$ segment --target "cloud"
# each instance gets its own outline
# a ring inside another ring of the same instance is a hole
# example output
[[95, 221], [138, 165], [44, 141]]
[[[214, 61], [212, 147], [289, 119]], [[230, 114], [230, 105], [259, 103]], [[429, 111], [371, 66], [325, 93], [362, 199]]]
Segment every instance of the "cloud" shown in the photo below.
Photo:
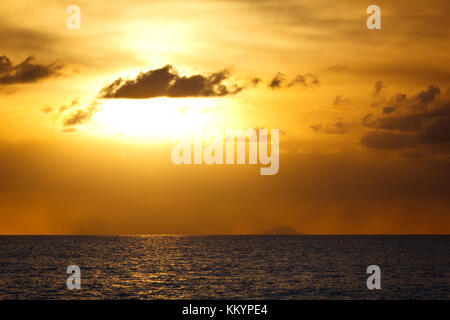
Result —
[[421, 130], [423, 124], [424, 116], [419, 114], [411, 114], [400, 116], [383, 117], [375, 118], [373, 114], [367, 114], [363, 119], [363, 125], [371, 128], [387, 130], [393, 131], [410, 132], [416, 132]]
[[34, 63], [34, 57], [31, 56], [27, 58], [22, 62], [16, 65], [15, 66], [7, 56], [0, 56], [0, 84], [7, 85], [11, 84], [36, 82], [42, 79], [60, 75], [64, 65], [59, 59], [49, 64], [38, 64]]
[[71, 103], [69, 104], [62, 105], [58, 107], [46, 106], [45, 106], [40, 110], [44, 113], [48, 113], [46, 114], [53, 113], [55, 110], [55, 116], [56, 118], [66, 111], [79, 105], [80, 105], [78, 96], [77, 98], [73, 99]]
[[90, 120], [91, 120], [93, 115], [99, 110], [98, 107], [99, 103], [95, 101], [93, 102], [92, 102], [90, 106], [84, 109], [80, 109], [76, 111], [69, 116], [63, 121], [63, 125], [68, 127], [78, 125]]
[[336, 64], [328, 67], [325, 71], [330, 72], [342, 72], [346, 70], [348, 66], [347, 64]]
[[257, 86], [261, 81], [261, 79], [256, 77], [251, 80], [251, 85], [253, 86]]
[[432, 85], [427, 88], [427, 89], [420, 92], [415, 98], [414, 104], [412, 106], [414, 109], [419, 110], [424, 110], [425, 107], [434, 100], [440, 93], [440, 89], [437, 87]]
[[373, 93], [374, 97], [375, 97], [379, 96], [380, 92], [381, 92], [381, 90], [385, 88], [383, 81], [379, 80], [377, 81], [376, 82], [374, 86], [374, 95]]
[[374, 85], [373, 98], [373, 103], [372, 101], [371, 107], [376, 107], [385, 103], [385, 98], [383, 94], [382, 96], [382, 90], [386, 88], [383, 82], [384, 81], [379, 80], [377, 81], [376, 81]]
[[320, 85], [318, 78], [314, 75], [312, 74], [308, 74], [304, 75], [298, 74], [288, 85], [288, 87], [296, 86], [298, 85], [304, 87], [316, 87]]
[[285, 76], [281, 73], [279, 71], [269, 83], [268, 86], [273, 89], [277, 89], [281, 88], [282, 83], [285, 81]]
[[334, 106], [336, 107], [340, 107], [348, 105], [351, 102], [350, 99], [344, 98], [342, 96], [338, 95], [335, 99], [333, 103]]
[[383, 113], [388, 114], [389, 114], [395, 111], [396, 110], [395, 107], [387, 106], [383, 108]]
[[58, 114], [60, 114], [67, 110], [75, 107], [79, 105], [80, 105], [78, 96], [77, 98], [73, 99], [71, 103], [68, 105], [61, 105], [58, 109]]
[[331, 123], [327, 124], [318, 124], [310, 126], [310, 127], [313, 131], [317, 133], [334, 134], [346, 134], [351, 126], [351, 125], [343, 120], [342, 117], [338, 117], [336, 120]]
[[419, 145], [444, 144], [440, 149], [441, 153], [450, 151], [450, 90], [447, 90], [443, 95], [437, 86], [432, 85], [425, 89], [410, 97], [404, 94], [399, 93], [393, 96], [390, 100], [389, 105], [382, 107], [382, 115], [367, 114], [362, 121], [363, 125], [373, 130], [361, 139], [361, 143], [367, 147], [379, 149], [387, 149], [404, 148]]
[[279, 72], [278, 72], [270, 82], [269, 81], [268, 87], [274, 89], [279, 89], [283, 87], [288, 87], [299, 86], [307, 88], [305, 87], [318, 87], [320, 84], [318, 79], [315, 75], [311, 74], [304, 74], [306, 75], [299, 74], [292, 80], [285, 85], [283, 86], [283, 84], [286, 80], [286, 79], [285, 75]]
[[135, 79], [127, 80], [120, 78], [102, 89], [98, 97], [107, 99], [116, 98], [123, 98], [142, 99], [158, 97], [213, 97], [230, 95], [240, 92], [243, 88], [235, 84], [230, 87], [223, 83], [230, 77], [230, 71], [226, 69], [207, 75], [202, 75], [198, 74], [190, 76], [180, 76], [176, 70], [169, 64], [161, 68], [140, 73]]

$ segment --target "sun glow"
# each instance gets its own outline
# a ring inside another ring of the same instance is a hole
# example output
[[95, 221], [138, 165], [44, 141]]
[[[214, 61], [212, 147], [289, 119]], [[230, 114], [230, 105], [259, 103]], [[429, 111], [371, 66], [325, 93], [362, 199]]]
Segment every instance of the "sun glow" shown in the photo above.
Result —
[[214, 117], [210, 111], [214, 109], [208, 99], [182, 98], [184, 99], [156, 98], [157, 99], [135, 100], [120, 99], [105, 101], [102, 105], [99, 112], [94, 115], [93, 120], [100, 134], [117, 135], [126, 137], [152, 139], [176, 139], [206, 126], [212, 121]]

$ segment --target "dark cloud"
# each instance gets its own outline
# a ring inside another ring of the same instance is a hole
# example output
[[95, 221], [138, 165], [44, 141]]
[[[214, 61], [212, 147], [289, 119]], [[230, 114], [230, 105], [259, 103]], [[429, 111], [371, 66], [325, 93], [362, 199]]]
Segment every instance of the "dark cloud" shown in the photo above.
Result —
[[[78, 125], [90, 120], [95, 113], [99, 110], [98, 107], [99, 103], [95, 101], [93, 102], [92, 102], [90, 106], [84, 109], [80, 109], [76, 111], [69, 116], [63, 121], [63, 125], [69, 127]], [[68, 132], [72, 132], [70, 131], [65, 131]]]
[[4, 56], [0, 56], [0, 74], [7, 72], [12, 66], [12, 63], [8, 57]]
[[269, 87], [273, 89], [277, 89], [281, 88], [282, 83], [285, 81], [285, 77], [282, 73], [278, 72], [270, 82], [268, 85]]
[[375, 118], [373, 114], [367, 114], [363, 119], [363, 123], [365, 126], [377, 129], [381, 129], [394, 131], [411, 132], [416, 132], [422, 130], [422, 127], [424, 119], [424, 115], [416, 114], [411, 114], [399, 116], [383, 117]]
[[430, 125], [426, 126], [422, 135], [426, 142], [431, 143], [450, 143], [450, 116], [440, 117], [431, 123]]
[[224, 85], [224, 81], [230, 77], [230, 70], [224, 70], [208, 75], [204, 75], [180, 76], [176, 70], [169, 64], [161, 68], [140, 73], [135, 79], [127, 80], [120, 78], [102, 89], [99, 94], [99, 98], [124, 98], [141, 99], [159, 97], [209, 97], [224, 96], [240, 92], [243, 88], [235, 84], [230, 86]]
[[[295, 86], [308, 87], [318, 87], [320, 84], [318, 79], [315, 75], [311, 74], [307, 74], [303, 75], [302, 74], [298, 74], [294, 79], [287, 83], [284, 87], [291, 87]], [[283, 87], [283, 83], [287, 80], [286, 79], [285, 75], [279, 72], [278, 72], [270, 82], [269, 81], [268, 87], [269, 87], [273, 89], [279, 89]]]
[[387, 106], [383, 108], [383, 113], [388, 114], [389, 114], [395, 111], [396, 109], [395, 107]]
[[432, 85], [411, 97], [399, 93], [393, 96], [390, 100], [389, 105], [382, 108], [382, 114], [378, 116], [371, 114], [366, 115], [363, 119], [363, 125], [374, 130], [370, 132], [362, 138], [361, 143], [369, 148], [384, 149], [405, 148], [420, 145], [424, 146], [438, 143], [443, 145], [440, 149], [441, 153], [450, 151], [450, 92], [448, 89], [444, 95], [438, 87]]
[[[413, 111], [417, 111], [426, 112], [427, 110], [428, 105], [433, 102], [438, 95], [440, 95], [440, 89], [437, 87], [432, 85], [427, 88], [427, 89], [422, 91], [418, 94], [417, 95], [412, 102], [411, 108]], [[403, 101], [407, 100], [405, 95], [405, 100], [401, 100]]]
[[260, 78], [256, 78], [256, 77], [251, 80], [251, 85], [253, 86], [257, 86], [262, 80]]
[[58, 60], [50, 64], [40, 64], [34, 63], [34, 57], [31, 56], [27, 58], [22, 62], [16, 65], [15, 66], [7, 56], [0, 56], [0, 84], [6, 85], [11, 84], [36, 82], [42, 79], [54, 76], [60, 75], [64, 65], [61, 61]]

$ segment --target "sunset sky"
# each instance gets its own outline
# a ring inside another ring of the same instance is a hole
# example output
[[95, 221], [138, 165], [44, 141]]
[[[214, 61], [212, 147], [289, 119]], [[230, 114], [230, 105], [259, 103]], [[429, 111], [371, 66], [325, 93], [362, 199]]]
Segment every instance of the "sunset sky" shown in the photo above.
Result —
[[[450, 233], [450, 34], [449, 4], [448, 0], [346, 1], [304, 0], [258, 1], [162, 1], [126, 0], [110, 1], [2, 0], [0, 15], [0, 234], [139, 234], [162, 233], [229, 234], [259, 233], [283, 225], [308, 234]], [[261, 176], [255, 165], [173, 165], [170, 156], [172, 147], [192, 130], [204, 128], [229, 129], [267, 128], [280, 130], [280, 167], [277, 175]], [[381, 9], [381, 30], [368, 30], [366, 7], [376, 3]], [[81, 29], [66, 28], [67, 7], [75, 3], [81, 10]]]

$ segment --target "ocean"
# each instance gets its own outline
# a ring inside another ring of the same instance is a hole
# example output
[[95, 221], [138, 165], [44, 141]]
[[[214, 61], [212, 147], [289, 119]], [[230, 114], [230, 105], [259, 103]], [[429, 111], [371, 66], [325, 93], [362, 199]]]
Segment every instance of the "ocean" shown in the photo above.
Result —
[[[450, 236], [312, 236], [308, 235], [290, 236], [201, 236], [152, 235], [148, 236], [0, 236], [0, 299], [450, 299]], [[381, 289], [368, 290], [366, 283], [368, 276], [366, 270], [369, 265], [379, 265], [381, 272]], [[79, 266], [81, 273], [81, 290], [67, 290], [67, 267], [71, 265]]]

